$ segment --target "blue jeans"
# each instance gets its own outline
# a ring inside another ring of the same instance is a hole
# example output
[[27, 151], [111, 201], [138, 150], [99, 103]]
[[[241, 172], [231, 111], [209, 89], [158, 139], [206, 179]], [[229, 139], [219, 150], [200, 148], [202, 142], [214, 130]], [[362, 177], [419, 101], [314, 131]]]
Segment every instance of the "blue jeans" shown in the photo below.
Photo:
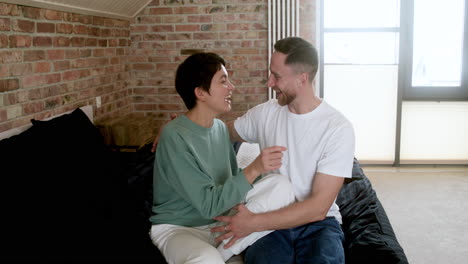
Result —
[[324, 220], [307, 224], [294, 228], [279, 230], [273, 232], [257, 241], [245, 251], [244, 260], [246, 264], [271, 264], [275, 263], [282, 264], [293, 264], [312, 263], [316, 264], [323, 263], [345, 263], [343, 244], [344, 235], [340, 225], [334, 217], [328, 217]]

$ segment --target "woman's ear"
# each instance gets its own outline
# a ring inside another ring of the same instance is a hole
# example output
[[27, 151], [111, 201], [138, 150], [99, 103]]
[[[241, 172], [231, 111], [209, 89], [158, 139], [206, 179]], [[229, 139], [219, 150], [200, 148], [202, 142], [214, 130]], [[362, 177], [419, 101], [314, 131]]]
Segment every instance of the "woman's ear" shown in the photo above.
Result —
[[205, 100], [206, 92], [206, 91], [199, 87], [196, 87], [194, 91], [195, 95], [197, 99], [198, 100], [203, 101]]

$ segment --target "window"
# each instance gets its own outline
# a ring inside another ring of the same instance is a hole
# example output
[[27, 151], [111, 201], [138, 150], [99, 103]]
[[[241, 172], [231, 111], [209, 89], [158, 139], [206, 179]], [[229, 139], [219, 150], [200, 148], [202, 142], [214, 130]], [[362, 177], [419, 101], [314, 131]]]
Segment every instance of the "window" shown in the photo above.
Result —
[[431, 100], [468, 100], [468, 86], [466, 78], [468, 72], [467, 65], [462, 65], [467, 62], [467, 39], [466, 34], [467, 22], [465, 0], [450, 0], [441, 2], [436, 0], [414, 0], [412, 1], [402, 1], [402, 18], [408, 26], [401, 29], [404, 31], [402, 43], [408, 43], [407, 47], [411, 48], [403, 53], [408, 55], [403, 58], [401, 63], [408, 65], [409, 70], [402, 75], [404, 82], [402, 83], [403, 99], [424, 101]]
[[[450, 163], [450, 160], [459, 163], [468, 163], [468, 137], [462, 135], [467, 135], [468, 121], [468, 95], [467, 79], [468, 73], [467, 9], [466, 0], [449, 0], [445, 1], [429, 0], [321, 0], [320, 41], [320, 95], [350, 119], [356, 130], [356, 157], [364, 163], [393, 164], [398, 165], [402, 163]], [[433, 121], [438, 123], [429, 123], [435, 111], [439, 113]], [[425, 146], [432, 146], [432, 150], [421, 151]], [[453, 116], [450, 120], [442, 116]]]
[[324, 11], [322, 32], [321, 67], [321, 95], [332, 105], [343, 113], [354, 124], [356, 139], [356, 156], [361, 162], [374, 163], [393, 164], [395, 157], [395, 140], [397, 101], [397, 92], [399, 48], [399, 0], [360, 0], [356, 1], [336, 0], [325, 0], [322, 7]]

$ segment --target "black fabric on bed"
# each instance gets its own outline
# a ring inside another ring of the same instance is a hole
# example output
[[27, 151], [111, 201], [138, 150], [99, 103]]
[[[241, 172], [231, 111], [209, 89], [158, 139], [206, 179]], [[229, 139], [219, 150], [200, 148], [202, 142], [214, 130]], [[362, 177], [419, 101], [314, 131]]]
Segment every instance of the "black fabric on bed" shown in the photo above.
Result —
[[[136, 163], [143, 164], [142, 159], [112, 152], [104, 145], [102, 136], [81, 109], [77, 109], [71, 113], [46, 121], [32, 120], [33, 126], [23, 133], [0, 141], [0, 158], [2, 173], [0, 200], [2, 215], [0, 219], [0, 260], [30, 261], [92, 261], [147, 260], [157, 263], [164, 259], [152, 244], [148, 235], [148, 215], [140, 216], [134, 209], [136, 202], [142, 201], [134, 187], [126, 178], [131, 174], [142, 173]], [[150, 173], [152, 178], [152, 165]]]
[[[0, 220], [0, 262], [30, 260], [34, 262], [56, 260], [62, 262], [108, 261], [113, 262], [124, 261], [131, 262], [166, 263], [161, 254], [151, 242], [148, 233], [150, 224], [148, 219], [151, 213], [154, 153], [150, 152], [151, 144], [134, 153], [112, 152], [105, 146], [98, 130], [81, 110], [77, 109], [71, 113], [46, 121], [32, 121], [33, 127], [18, 135], [0, 141], [0, 166], [2, 174], [0, 185], [0, 206], [2, 213]], [[403, 250], [399, 245], [387, 216], [359, 163], [355, 159], [352, 179], [347, 179], [337, 199], [343, 217], [346, 263], [408, 263]], [[242, 143], [236, 142], [233, 147], [237, 151]]]
[[369, 180], [363, 171], [358, 161], [355, 158], [353, 166], [352, 178], [346, 180], [337, 198], [337, 203], [340, 209], [343, 220], [342, 228], [345, 234], [345, 241], [344, 246], [346, 259], [346, 263], [390, 263], [394, 264], [399, 263], [403, 264], [408, 262], [404, 251], [398, 242], [387, 215], [374, 190]]

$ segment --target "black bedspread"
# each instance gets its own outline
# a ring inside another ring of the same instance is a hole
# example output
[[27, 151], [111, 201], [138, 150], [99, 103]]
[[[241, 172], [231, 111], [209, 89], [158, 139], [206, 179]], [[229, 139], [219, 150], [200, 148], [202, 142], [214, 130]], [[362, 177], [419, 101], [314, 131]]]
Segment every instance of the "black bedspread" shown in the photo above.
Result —
[[346, 180], [337, 198], [337, 203], [340, 208], [343, 221], [342, 228], [345, 234], [345, 241], [344, 246], [346, 259], [346, 263], [370, 263], [398, 263], [403, 264], [408, 262], [405, 254], [397, 239], [386, 213], [376, 194], [369, 180], [363, 171], [358, 161], [355, 158], [353, 166], [352, 178]]
[[[158, 249], [152, 245], [148, 233], [150, 226], [148, 219], [151, 213], [153, 168], [154, 154], [150, 150], [151, 146], [147, 145], [135, 153], [113, 152], [106, 147], [98, 130], [79, 108], [71, 113], [46, 121], [33, 121], [33, 127], [19, 135], [0, 141], [0, 164], [2, 180], [0, 187], [0, 206], [2, 213], [0, 220], [0, 262], [11, 261], [35, 261], [86, 262], [90, 261], [111, 262], [125, 261], [130, 262], [166, 263]], [[359, 163], [355, 160], [352, 178], [344, 184], [337, 201], [341, 209], [346, 240], [344, 245], [347, 263], [407, 263], [405, 255], [396, 238], [386, 214]], [[239, 142], [233, 145], [238, 150]]]

